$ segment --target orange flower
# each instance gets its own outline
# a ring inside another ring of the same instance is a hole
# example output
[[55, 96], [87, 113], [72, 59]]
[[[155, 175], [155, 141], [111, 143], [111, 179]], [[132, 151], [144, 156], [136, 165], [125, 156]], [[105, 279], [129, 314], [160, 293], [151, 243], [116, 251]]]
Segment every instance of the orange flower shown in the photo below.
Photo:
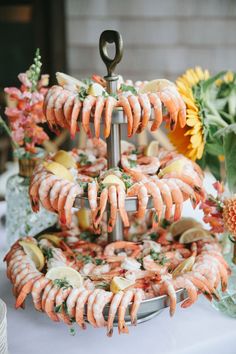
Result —
[[235, 236], [236, 236], [236, 196], [235, 194], [232, 198], [228, 199], [227, 198], [224, 202], [223, 217], [226, 228]]

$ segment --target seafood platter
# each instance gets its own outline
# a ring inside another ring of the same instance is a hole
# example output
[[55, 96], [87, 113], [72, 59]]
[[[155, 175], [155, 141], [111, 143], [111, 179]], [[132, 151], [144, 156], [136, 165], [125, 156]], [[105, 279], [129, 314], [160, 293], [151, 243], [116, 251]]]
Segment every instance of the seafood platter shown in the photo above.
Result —
[[[186, 111], [185, 104], [175, 85], [164, 79], [147, 82], [125, 80], [113, 72], [122, 58], [123, 46], [120, 34], [114, 31], [104, 31], [100, 38], [100, 53], [109, 73], [103, 78], [94, 74], [90, 80], [80, 81], [65, 74], [57, 73], [58, 84], [49, 89], [44, 102], [44, 111], [49, 127], [56, 132], [62, 129], [69, 129], [72, 139], [80, 128], [87, 134], [86, 147], [68, 152], [61, 150], [47, 158], [35, 168], [30, 184], [29, 193], [33, 210], [37, 212], [41, 207], [58, 214], [60, 226], [57, 230], [45, 231], [36, 237], [25, 237], [14, 243], [5, 257], [8, 276], [13, 285], [13, 293], [16, 298], [16, 308], [24, 307], [26, 296], [31, 295], [36, 310], [45, 312], [53, 322], [61, 321], [70, 326], [76, 323], [82, 330], [89, 324], [95, 327], [106, 327], [108, 336], [112, 335], [114, 326], [118, 327], [119, 333], [129, 333], [128, 325], [134, 325], [152, 318], [167, 306], [172, 317], [175, 313], [177, 303], [181, 302], [180, 308], [187, 308], [197, 301], [199, 293], [209, 300], [220, 298], [216, 289], [221, 285], [222, 291], [226, 290], [230, 270], [224, 259], [217, 238], [204, 229], [195, 219], [182, 217], [183, 202], [190, 200], [193, 210], [204, 200], [206, 192], [203, 185], [204, 173], [196, 163], [176, 152], [163, 149], [154, 141], [147, 146], [136, 146], [131, 142], [122, 140], [122, 133], [125, 129], [129, 138], [146, 130], [157, 131], [163, 121], [172, 132], [178, 124], [182, 129], [186, 123]], [[108, 56], [107, 43], [115, 43], [116, 52], [113, 60]]]

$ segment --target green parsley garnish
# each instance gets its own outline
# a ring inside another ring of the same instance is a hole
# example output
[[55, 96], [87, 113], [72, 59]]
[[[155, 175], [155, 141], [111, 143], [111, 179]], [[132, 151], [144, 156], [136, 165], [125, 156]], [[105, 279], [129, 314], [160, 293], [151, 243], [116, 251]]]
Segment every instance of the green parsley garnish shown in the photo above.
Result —
[[54, 285], [55, 285], [59, 288], [68, 289], [66, 288], [72, 287], [66, 279], [65, 278], [63, 279], [56, 279], [53, 281]]
[[121, 91], [125, 92], [129, 91], [133, 94], [136, 95], [138, 94], [136, 89], [132, 86], [123, 84], [121, 84], [121, 88], [120, 86]]
[[88, 96], [87, 89], [85, 87], [81, 87], [79, 92], [78, 95], [78, 96], [81, 102], [82, 100], [82, 103], [87, 96]]

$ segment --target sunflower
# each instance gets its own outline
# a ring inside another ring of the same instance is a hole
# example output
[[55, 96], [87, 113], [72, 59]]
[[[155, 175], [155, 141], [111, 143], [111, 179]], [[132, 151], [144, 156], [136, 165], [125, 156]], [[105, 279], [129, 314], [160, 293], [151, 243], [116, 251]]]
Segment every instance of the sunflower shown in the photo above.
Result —
[[169, 133], [169, 137], [171, 141], [175, 146], [179, 152], [183, 154], [192, 160], [201, 159], [204, 149], [204, 131], [202, 111], [199, 98], [200, 95], [198, 87], [200, 82], [207, 80], [210, 76], [207, 70], [203, 71], [199, 66], [194, 69], [190, 69], [185, 72], [185, 74], [178, 78], [176, 82], [177, 87], [186, 105], [186, 114], [187, 112], [186, 126], [182, 129], [178, 123], [175, 131]]

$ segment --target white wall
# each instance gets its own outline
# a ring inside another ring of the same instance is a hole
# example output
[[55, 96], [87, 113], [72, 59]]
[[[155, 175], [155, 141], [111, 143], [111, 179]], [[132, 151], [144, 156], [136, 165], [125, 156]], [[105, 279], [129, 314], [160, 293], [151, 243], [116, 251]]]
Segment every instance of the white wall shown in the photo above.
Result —
[[99, 56], [98, 45], [100, 33], [105, 29], [115, 29], [121, 32], [124, 42], [124, 55], [117, 71], [125, 77], [135, 79], [148, 79], [165, 77], [173, 80], [190, 66], [200, 65], [214, 72], [224, 69], [236, 70], [236, 0], [66, 0], [67, 36], [67, 49], [69, 72], [76, 77], [81, 78], [96, 72], [100, 74], [105, 74], [105, 68]]

